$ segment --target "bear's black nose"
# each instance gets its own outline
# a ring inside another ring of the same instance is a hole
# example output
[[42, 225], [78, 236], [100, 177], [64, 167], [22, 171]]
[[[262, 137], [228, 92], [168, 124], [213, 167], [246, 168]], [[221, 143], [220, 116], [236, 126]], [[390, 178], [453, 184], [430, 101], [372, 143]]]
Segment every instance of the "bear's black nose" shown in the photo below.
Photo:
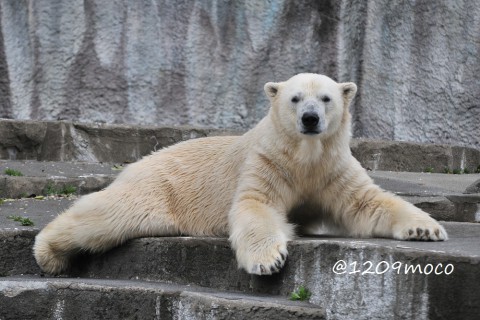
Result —
[[305, 112], [302, 116], [302, 122], [305, 127], [310, 128], [316, 127], [319, 122], [319, 117], [317, 113], [313, 112]]

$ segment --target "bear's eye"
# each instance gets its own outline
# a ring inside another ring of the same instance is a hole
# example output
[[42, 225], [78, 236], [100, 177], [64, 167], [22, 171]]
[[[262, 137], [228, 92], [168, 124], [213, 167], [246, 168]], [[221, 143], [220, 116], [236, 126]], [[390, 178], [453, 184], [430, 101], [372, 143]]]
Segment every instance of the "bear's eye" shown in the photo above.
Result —
[[294, 103], [298, 103], [300, 100], [301, 99], [297, 96], [295, 96], [290, 100]]
[[325, 103], [326, 103], [330, 101], [331, 101], [330, 97], [326, 96], [324, 96], [320, 99]]

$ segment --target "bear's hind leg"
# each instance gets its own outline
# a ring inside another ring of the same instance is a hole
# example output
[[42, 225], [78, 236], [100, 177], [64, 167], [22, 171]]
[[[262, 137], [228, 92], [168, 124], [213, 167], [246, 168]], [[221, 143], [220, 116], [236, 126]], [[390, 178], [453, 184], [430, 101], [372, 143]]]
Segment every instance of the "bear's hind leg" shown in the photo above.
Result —
[[114, 194], [109, 188], [83, 197], [76, 202], [72, 207], [51, 222], [37, 235], [34, 247], [34, 255], [37, 262], [44, 271], [51, 274], [57, 274], [67, 269], [72, 256], [82, 251], [95, 253], [104, 252], [132, 238], [159, 235], [172, 235], [178, 233], [171, 218], [167, 212], [162, 212], [161, 206], [147, 207], [142, 203], [133, 199], [118, 199], [118, 194]]

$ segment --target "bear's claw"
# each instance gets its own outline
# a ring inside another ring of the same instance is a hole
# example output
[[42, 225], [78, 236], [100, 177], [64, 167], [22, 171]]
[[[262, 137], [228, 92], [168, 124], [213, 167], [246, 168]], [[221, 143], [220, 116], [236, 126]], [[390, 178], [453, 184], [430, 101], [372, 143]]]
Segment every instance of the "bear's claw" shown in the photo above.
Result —
[[413, 240], [440, 241], [447, 240], [448, 236], [445, 230], [439, 223], [432, 219], [427, 220], [429, 221], [417, 221], [410, 224], [417, 224], [408, 226], [406, 222], [403, 226], [397, 226], [394, 230], [394, 238], [401, 240]]
[[250, 268], [249, 273], [259, 275], [270, 275], [274, 273], [278, 273], [284, 265], [285, 264], [288, 253], [286, 249], [279, 249], [282, 251], [278, 251], [276, 256], [275, 259], [268, 259], [272, 262], [268, 262], [254, 264], [252, 268]]

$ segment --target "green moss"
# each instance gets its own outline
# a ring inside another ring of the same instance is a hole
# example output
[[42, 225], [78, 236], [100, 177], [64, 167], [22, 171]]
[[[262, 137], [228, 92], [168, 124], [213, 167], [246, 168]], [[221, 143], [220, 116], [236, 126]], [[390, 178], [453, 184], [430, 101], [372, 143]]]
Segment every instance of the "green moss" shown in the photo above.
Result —
[[9, 168], [5, 169], [4, 173], [7, 175], [12, 176], [23, 176], [22, 172], [12, 169]]

